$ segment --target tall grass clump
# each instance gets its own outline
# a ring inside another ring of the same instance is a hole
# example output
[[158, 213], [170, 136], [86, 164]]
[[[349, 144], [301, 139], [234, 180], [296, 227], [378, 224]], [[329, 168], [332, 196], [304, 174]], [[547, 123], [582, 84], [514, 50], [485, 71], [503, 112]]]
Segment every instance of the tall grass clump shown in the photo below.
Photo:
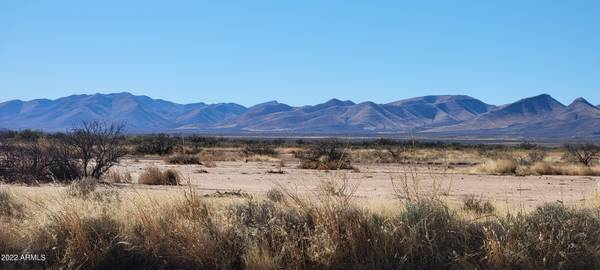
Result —
[[497, 160], [489, 160], [479, 166], [477, 169], [478, 172], [488, 173], [501, 175], [510, 174], [515, 174], [518, 168], [518, 164], [516, 160], [512, 159], [499, 159]]
[[96, 179], [90, 178], [83, 178], [73, 182], [68, 186], [66, 191], [69, 196], [76, 197], [84, 198], [87, 197], [95, 191], [97, 187], [98, 183]]
[[168, 169], [163, 172], [159, 169], [155, 167], [150, 167], [145, 169], [145, 171], [139, 176], [138, 181], [139, 184], [156, 185], [179, 185], [181, 181], [181, 174], [176, 170], [172, 169]]
[[0, 190], [0, 218], [5, 217], [11, 218], [14, 217], [22, 217], [24, 213], [24, 205], [18, 202], [14, 197], [14, 195], [5, 190]]
[[474, 213], [478, 215], [487, 214], [492, 214], [495, 212], [495, 208], [494, 204], [489, 201], [478, 198], [473, 195], [469, 196], [468, 196], [463, 199], [463, 205], [462, 209], [465, 211]]
[[592, 210], [571, 208], [558, 203], [550, 203], [537, 208], [536, 210], [529, 214], [508, 215], [487, 226], [485, 247], [488, 258], [485, 264], [496, 269], [597, 269], [600, 265], [600, 216], [597, 209]]
[[106, 173], [103, 177], [103, 181], [110, 183], [130, 183], [132, 182], [132, 178], [131, 173], [130, 173], [126, 171], [121, 171], [112, 169]]

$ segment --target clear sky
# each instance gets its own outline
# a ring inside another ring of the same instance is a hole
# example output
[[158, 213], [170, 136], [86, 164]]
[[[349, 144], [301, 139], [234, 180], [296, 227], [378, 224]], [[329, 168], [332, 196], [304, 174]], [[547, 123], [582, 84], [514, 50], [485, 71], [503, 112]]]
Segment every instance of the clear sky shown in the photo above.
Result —
[[298, 105], [319, 103], [334, 97], [358, 102], [369, 100], [383, 103], [409, 97], [433, 94], [467, 94], [494, 104], [507, 103], [525, 97], [547, 92], [565, 104], [582, 95], [594, 104], [600, 103], [600, 1], [366, 1], [118, 1], [2, 0], [0, 4], [0, 101], [14, 99], [55, 98], [72, 94], [127, 91], [182, 103], [201, 102], [235, 102], [246, 105], [272, 100]]

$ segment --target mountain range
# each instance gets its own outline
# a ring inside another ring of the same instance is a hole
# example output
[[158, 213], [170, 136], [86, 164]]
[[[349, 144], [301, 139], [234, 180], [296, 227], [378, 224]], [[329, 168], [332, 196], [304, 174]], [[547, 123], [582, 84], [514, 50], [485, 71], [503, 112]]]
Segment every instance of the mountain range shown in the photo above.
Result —
[[270, 101], [249, 107], [233, 103], [205, 104], [201, 103], [180, 104], [124, 92], [111, 94], [74, 95], [53, 100], [39, 99], [28, 101], [14, 100], [0, 103], [0, 129], [36, 129], [48, 131], [63, 131], [78, 125], [81, 121], [100, 120], [114, 122], [125, 122], [128, 131], [134, 133], [172, 132], [177, 133], [248, 134], [273, 134], [290, 135], [313, 134], [337, 134], [383, 136], [406, 134], [430, 136], [470, 137], [577, 138], [600, 139], [600, 108], [579, 97], [567, 106], [562, 104], [547, 94], [522, 99], [510, 104], [495, 106], [465, 95], [445, 95], [417, 97], [384, 104], [369, 102], [358, 103], [333, 99], [321, 104], [296, 107], [274, 101]]

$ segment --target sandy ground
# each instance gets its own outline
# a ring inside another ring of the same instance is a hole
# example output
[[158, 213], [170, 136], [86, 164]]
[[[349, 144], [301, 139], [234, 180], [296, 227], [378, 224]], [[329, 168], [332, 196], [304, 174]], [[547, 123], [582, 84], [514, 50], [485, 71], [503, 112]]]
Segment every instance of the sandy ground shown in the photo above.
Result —
[[[161, 169], [174, 168], [180, 171], [193, 187], [203, 193], [212, 193], [216, 191], [224, 191], [239, 190], [250, 193], [263, 193], [280, 184], [292, 192], [309, 194], [316, 191], [320, 183], [324, 180], [340, 181], [345, 178], [350, 183], [358, 185], [355, 195], [364, 198], [394, 198], [395, 194], [392, 178], [400, 185], [408, 167], [396, 164], [354, 164], [360, 171], [324, 171], [297, 169], [297, 163], [289, 162], [282, 169], [285, 174], [268, 173], [269, 170], [279, 171], [279, 162], [216, 162], [216, 167], [210, 168], [199, 165], [167, 165], [163, 160], [150, 158], [141, 160], [125, 160], [116, 169], [122, 172], [127, 171], [131, 173], [134, 183], [145, 168], [155, 166]], [[419, 187], [421, 195], [435, 189], [449, 200], [460, 200], [469, 194], [499, 203], [530, 208], [548, 202], [560, 201], [569, 204], [586, 204], [590, 202], [597, 202], [600, 177], [574, 176], [504, 176], [469, 174], [464, 168], [458, 168], [443, 172], [438, 168], [418, 168], [417, 185], [411, 176], [407, 179], [413, 193], [415, 186]], [[178, 190], [184, 187], [150, 186], [133, 184], [137, 190]]]

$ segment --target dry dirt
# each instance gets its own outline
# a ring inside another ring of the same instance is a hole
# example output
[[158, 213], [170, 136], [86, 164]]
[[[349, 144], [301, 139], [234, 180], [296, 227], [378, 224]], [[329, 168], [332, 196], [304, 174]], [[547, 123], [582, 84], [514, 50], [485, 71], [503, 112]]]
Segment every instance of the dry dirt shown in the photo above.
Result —
[[[280, 170], [279, 162], [216, 162], [216, 167], [210, 168], [200, 165], [169, 165], [160, 159], [147, 158], [140, 160], [125, 160], [116, 169], [122, 172], [129, 171], [135, 184], [139, 174], [147, 167], [155, 166], [161, 169], [174, 168], [179, 170], [192, 187], [203, 193], [213, 193], [217, 191], [226, 191], [239, 190], [250, 193], [263, 193], [280, 184], [290, 191], [302, 194], [309, 194], [316, 191], [319, 184], [324, 180], [339, 181], [346, 178], [351, 183], [358, 185], [355, 195], [362, 198], [377, 198], [384, 199], [393, 198], [395, 194], [392, 179], [400, 184], [407, 171], [412, 171], [409, 167], [396, 164], [354, 164], [358, 171], [324, 171], [297, 169], [297, 163], [288, 162], [281, 169], [286, 173], [280, 174], [267, 172]], [[459, 168], [443, 171], [439, 168], [420, 167], [416, 185], [409, 175], [408, 182], [414, 193], [414, 186], [419, 187], [421, 195], [428, 192], [435, 186], [439, 193], [450, 201], [459, 200], [470, 194], [493, 201], [498, 204], [505, 203], [512, 206], [533, 207], [548, 202], [560, 201], [569, 204], [584, 204], [597, 199], [600, 177], [576, 176], [502, 176], [473, 174], [467, 173], [468, 169]], [[187, 187], [134, 185], [135, 190], [179, 190]]]

